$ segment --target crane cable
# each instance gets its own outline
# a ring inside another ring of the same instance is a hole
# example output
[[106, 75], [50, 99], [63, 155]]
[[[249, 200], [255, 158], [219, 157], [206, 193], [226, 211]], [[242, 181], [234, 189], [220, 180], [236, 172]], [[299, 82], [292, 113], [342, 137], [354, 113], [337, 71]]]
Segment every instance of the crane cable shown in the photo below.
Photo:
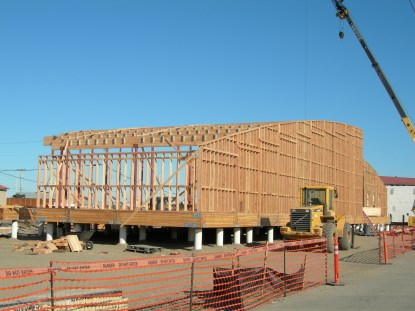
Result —
[[409, 0], [409, 2], [411, 6], [414, 13], [415, 13], [415, 8], [412, 2], [412, 0]]

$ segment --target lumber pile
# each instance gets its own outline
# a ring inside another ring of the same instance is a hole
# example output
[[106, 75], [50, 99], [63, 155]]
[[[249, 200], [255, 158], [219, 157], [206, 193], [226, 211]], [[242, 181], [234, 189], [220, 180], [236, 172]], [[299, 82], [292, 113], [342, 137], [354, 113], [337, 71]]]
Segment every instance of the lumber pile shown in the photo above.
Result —
[[29, 250], [36, 254], [49, 254], [53, 252], [79, 252], [83, 250], [85, 242], [80, 241], [76, 235], [69, 235], [64, 237], [50, 241], [35, 241], [31, 243], [25, 243], [16, 247], [14, 251], [22, 251]]

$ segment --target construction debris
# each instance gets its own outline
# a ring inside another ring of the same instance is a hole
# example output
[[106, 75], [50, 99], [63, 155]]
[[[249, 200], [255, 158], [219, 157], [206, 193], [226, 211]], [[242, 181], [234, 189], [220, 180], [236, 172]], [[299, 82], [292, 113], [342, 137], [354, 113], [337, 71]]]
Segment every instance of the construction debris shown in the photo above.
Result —
[[49, 254], [53, 252], [79, 252], [83, 250], [85, 246], [84, 242], [80, 241], [76, 235], [70, 235], [63, 237], [50, 241], [34, 241], [30, 243], [25, 243], [15, 247], [15, 252], [31, 250], [33, 254]]
[[12, 231], [12, 229], [10, 225], [6, 226], [7, 225], [0, 225], [0, 236], [10, 236]]

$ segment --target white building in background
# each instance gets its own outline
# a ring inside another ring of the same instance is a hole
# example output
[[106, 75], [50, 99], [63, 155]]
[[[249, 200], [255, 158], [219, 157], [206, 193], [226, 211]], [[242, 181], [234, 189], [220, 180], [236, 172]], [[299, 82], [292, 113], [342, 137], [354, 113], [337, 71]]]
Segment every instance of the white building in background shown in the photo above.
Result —
[[2, 205], [6, 205], [7, 201], [7, 192], [8, 188], [4, 186], [0, 185], [0, 206]]
[[384, 176], [380, 176], [384, 183], [387, 189], [387, 198], [388, 214], [391, 218], [391, 222], [408, 222], [408, 216], [414, 216], [415, 206], [415, 178], [394, 177]]

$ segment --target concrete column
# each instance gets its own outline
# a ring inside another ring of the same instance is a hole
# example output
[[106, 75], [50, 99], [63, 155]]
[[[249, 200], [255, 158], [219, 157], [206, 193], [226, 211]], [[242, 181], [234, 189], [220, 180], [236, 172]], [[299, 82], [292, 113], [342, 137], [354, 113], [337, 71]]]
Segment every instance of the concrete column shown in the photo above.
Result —
[[146, 226], [140, 226], [139, 229], [139, 241], [147, 240], [146, 239]]
[[46, 232], [46, 241], [49, 241], [53, 240], [53, 237], [56, 224], [54, 223], [47, 223]]
[[253, 228], [246, 228], [246, 243], [248, 243], [248, 244], [253, 242]]
[[217, 228], [216, 231], [216, 245], [219, 246], [223, 246], [224, 236], [224, 229], [222, 228]]
[[200, 228], [196, 228], [195, 231], [195, 239], [194, 246], [195, 250], [201, 250], [202, 248], [202, 229]]
[[119, 231], [119, 244], [126, 244], [127, 238], [127, 226], [120, 226]]
[[267, 239], [268, 243], [272, 244], [274, 241], [274, 228], [272, 227], [268, 227], [268, 229], [267, 235], [268, 241]]
[[13, 220], [12, 223], [11, 238], [16, 239], [17, 239], [18, 231], [18, 220]]
[[178, 236], [178, 229], [176, 228], [172, 228], [174, 227], [170, 228], [171, 232], [170, 231], [171, 235], [171, 239], [173, 240], [177, 240]]
[[238, 228], [234, 228], [234, 239], [233, 243], [238, 245], [241, 244], [241, 228], [237, 227]]

